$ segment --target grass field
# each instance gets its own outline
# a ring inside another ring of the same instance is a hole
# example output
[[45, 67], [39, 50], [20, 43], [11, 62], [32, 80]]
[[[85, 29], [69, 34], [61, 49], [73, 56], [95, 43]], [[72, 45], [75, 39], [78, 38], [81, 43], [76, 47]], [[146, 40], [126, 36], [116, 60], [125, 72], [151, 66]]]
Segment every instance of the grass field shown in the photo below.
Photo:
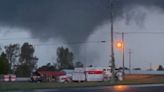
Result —
[[109, 81], [107, 82], [91, 82], [75, 83], [56, 83], [52, 82], [36, 83], [25, 82], [19, 83], [1, 83], [0, 86], [0, 90], [18, 90], [33, 89], [45, 89], [60, 88], [68, 88], [72, 87], [70, 88], [77, 87], [86, 87], [101, 86], [105, 86], [110, 85]]
[[126, 75], [124, 79], [125, 80], [118, 83], [120, 84], [157, 84], [164, 83], [164, 75], [153, 75], [139, 74], [133, 74], [131, 75]]
[[[10, 90], [18, 90], [35, 89], [48, 89], [61, 88], [65, 88], [82, 87], [87, 87], [104, 86], [108, 86], [113, 85], [113, 84], [112, 84], [108, 81], [104, 82], [91, 82], [75, 83], [61, 83], [49, 82], [39, 83], [23, 82], [17, 83], [19, 82], [13, 83], [9, 83], [11, 82], [5, 83], [0, 83], [0, 90], [4, 91], [7, 90], [7, 91]], [[155, 84], [164, 83], [164, 75], [137, 75], [139, 74], [135, 75], [134, 74], [132, 75], [127, 75], [125, 76], [125, 80], [123, 81], [118, 82], [114, 84], [114, 85], [123, 85], [132, 84], [130, 85], [135, 84]]]

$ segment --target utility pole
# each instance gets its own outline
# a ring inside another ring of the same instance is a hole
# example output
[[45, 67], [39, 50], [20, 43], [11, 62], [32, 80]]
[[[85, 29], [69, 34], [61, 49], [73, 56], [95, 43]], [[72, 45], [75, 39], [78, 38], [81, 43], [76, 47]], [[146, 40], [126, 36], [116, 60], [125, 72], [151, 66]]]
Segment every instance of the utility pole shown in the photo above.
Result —
[[124, 32], [122, 32], [122, 46], [123, 44], [122, 50], [122, 54], [123, 66], [123, 77], [125, 74], [125, 62], [124, 64], [125, 56], [124, 58], [125, 47], [124, 36]]
[[122, 55], [122, 68], [123, 78], [125, 74], [125, 47], [124, 34], [126, 33], [122, 32], [120, 33], [118, 32], [116, 33], [121, 34], [122, 38], [121, 39], [122, 41], [117, 43], [116, 46], [119, 50], [121, 47]]
[[131, 49], [129, 49], [129, 72], [131, 75], [131, 53], [132, 55]]
[[115, 64], [114, 51], [114, 47], [112, 46], [114, 46], [113, 42], [114, 44], [113, 30], [113, 9], [112, 11], [113, 5], [112, 0], [110, 0], [110, 9], [111, 9], [110, 13], [111, 27], [111, 63], [112, 65], [111, 66], [112, 70], [112, 74], [111, 83], [115, 83]]

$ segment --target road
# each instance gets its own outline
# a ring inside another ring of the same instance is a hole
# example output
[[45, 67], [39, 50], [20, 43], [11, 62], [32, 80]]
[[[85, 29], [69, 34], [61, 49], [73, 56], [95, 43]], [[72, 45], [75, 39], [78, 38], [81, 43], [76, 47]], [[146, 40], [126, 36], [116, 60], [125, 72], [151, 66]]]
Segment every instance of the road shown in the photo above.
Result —
[[[148, 85], [129, 85], [131, 86], [125, 85], [110, 86], [108, 87], [109, 86], [103, 87], [98, 87], [82, 88], [72, 88], [56, 89], [45, 89], [33, 90], [29, 90], [15, 91], [16, 92], [164, 92], [164, 84], [154, 84], [150, 85], [150, 84]], [[12, 92], [14, 92], [13, 90]]]

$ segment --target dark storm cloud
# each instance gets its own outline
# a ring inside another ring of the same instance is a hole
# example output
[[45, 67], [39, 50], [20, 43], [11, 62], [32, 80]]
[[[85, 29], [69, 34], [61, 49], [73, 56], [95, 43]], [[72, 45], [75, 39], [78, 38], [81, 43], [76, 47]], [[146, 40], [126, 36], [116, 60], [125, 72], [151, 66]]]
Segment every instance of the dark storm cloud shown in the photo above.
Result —
[[[0, 0], [0, 21], [1, 25], [6, 25], [10, 26], [23, 27], [31, 30], [31, 32], [35, 38], [36, 37], [43, 38], [43, 39], [51, 37], [56, 37], [58, 36], [70, 41], [85, 41], [85, 40], [93, 31], [96, 26], [101, 25], [102, 22], [110, 19], [110, 15], [109, 0]], [[159, 8], [164, 8], [164, 0], [113, 0], [114, 2], [114, 9], [115, 17], [121, 16], [123, 12], [121, 10], [125, 7], [133, 7], [133, 5], [154, 6], [161, 7]]]
[[107, 0], [0, 0], [0, 23], [12, 26], [25, 27], [31, 29], [31, 32], [35, 35], [33, 36], [42, 37], [51, 37], [60, 36], [66, 39], [67, 40], [79, 40], [77, 41], [85, 40], [88, 35], [93, 31], [94, 27], [100, 24], [101, 24], [102, 20], [107, 19], [109, 15]]

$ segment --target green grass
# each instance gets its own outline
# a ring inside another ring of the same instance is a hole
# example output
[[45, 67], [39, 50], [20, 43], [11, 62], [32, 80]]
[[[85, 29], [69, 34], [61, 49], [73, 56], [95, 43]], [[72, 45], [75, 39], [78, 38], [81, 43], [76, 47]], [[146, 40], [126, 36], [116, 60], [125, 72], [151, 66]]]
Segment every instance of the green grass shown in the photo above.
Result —
[[47, 89], [62, 88], [66, 88], [81, 87], [87, 87], [102, 86], [106, 86], [111, 85], [110, 82], [91, 82], [77, 83], [57, 83], [51, 82], [47, 83], [49, 82], [45, 83], [31, 83], [25, 82], [27, 83], [1, 83], [0, 86], [0, 90], [19, 90], [34, 89]]

